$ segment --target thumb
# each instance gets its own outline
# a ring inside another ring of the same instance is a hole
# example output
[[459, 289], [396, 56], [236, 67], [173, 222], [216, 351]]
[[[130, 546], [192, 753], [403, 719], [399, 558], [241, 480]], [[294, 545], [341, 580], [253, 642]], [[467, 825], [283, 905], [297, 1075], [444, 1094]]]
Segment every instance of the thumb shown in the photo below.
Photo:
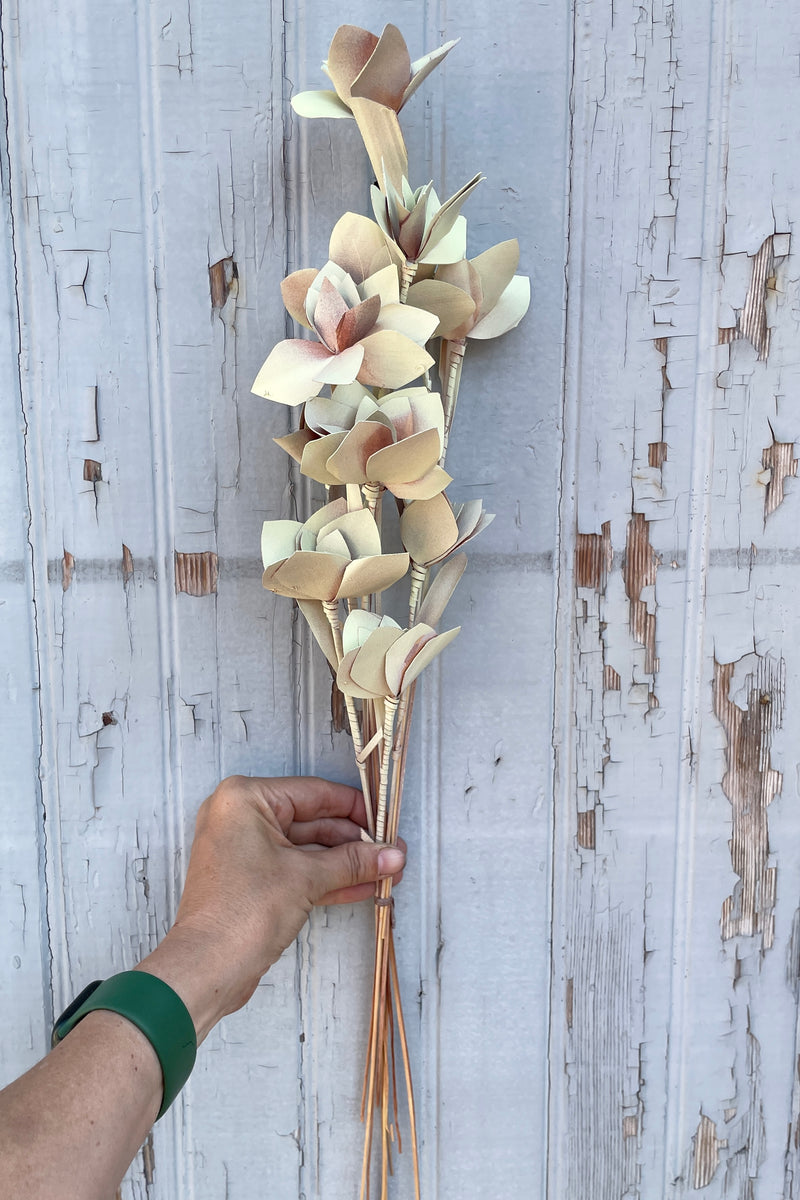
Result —
[[401, 872], [405, 863], [405, 851], [397, 845], [381, 846], [360, 841], [352, 841], [314, 854], [316, 895], [315, 902], [334, 902], [333, 893], [345, 893], [334, 898], [341, 901], [352, 898], [346, 893], [362, 885], [374, 883], [378, 878], [393, 876]]

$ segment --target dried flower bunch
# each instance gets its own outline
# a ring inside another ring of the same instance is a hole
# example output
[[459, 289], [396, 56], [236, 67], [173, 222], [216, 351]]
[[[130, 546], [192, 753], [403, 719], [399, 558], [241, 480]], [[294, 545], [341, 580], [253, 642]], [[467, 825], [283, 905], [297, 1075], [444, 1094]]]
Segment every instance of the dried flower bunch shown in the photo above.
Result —
[[[458, 635], [458, 627], [438, 632], [444, 612], [467, 564], [461, 548], [491, 521], [479, 500], [454, 505], [444, 490], [453, 482], [444, 466], [468, 339], [493, 339], [518, 325], [530, 302], [529, 280], [516, 272], [520, 253], [516, 239], [503, 242], [467, 259], [467, 222], [460, 209], [483, 178], [479, 173], [442, 203], [431, 183], [413, 188], [408, 179], [408, 157], [397, 113], [456, 43], [450, 42], [413, 63], [399, 29], [388, 24], [380, 36], [346, 24], [336, 31], [324, 67], [335, 90], [300, 93], [291, 103], [300, 116], [354, 118], [378, 180], [371, 190], [374, 218], [345, 213], [331, 232], [327, 263], [291, 273], [281, 286], [285, 307], [309, 336], [284, 340], [273, 348], [252, 386], [255, 394], [291, 406], [302, 406], [298, 431], [276, 440], [298, 464], [301, 472], [326, 487], [329, 501], [305, 521], [267, 520], [262, 532], [263, 586], [296, 600], [329, 663], [346, 710], [366, 806], [369, 840], [396, 841], [415, 688], [419, 674]], [[391, 879], [376, 888], [374, 981], [362, 1107], [366, 1128], [360, 1195], [369, 1198], [374, 1140], [380, 1141], [380, 1197], [386, 1200], [393, 1145], [400, 1147], [394, 1046], [400, 1046], [406, 1089], [417, 1199], [419, 1182], [412, 1085], [393, 941]], [[406, 626], [382, 612], [382, 592], [406, 576], [410, 580]], [[427, 347], [439, 340], [438, 389], [433, 385], [435, 361]], [[383, 505], [386, 492], [394, 500], [399, 520]], [[393, 536], [403, 549], [387, 550]]]

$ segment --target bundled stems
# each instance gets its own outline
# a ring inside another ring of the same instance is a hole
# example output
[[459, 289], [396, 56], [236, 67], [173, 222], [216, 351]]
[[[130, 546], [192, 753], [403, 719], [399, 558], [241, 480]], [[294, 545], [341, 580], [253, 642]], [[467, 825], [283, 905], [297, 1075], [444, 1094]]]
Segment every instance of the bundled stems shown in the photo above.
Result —
[[[353, 697], [345, 695], [344, 699], [356, 758], [365, 805], [368, 829], [371, 838], [375, 838], [374, 818], [368, 769], [364, 757], [364, 749], [359, 718]], [[337, 601], [323, 601], [323, 607], [333, 635], [337, 664], [343, 659], [342, 627], [339, 615], [339, 606]]]
[[406, 261], [401, 270], [400, 303], [406, 303], [409, 289], [415, 278], [418, 268], [418, 263], [415, 261]]
[[443, 447], [439, 465], [444, 466], [450, 432], [455, 412], [466, 345], [466, 339], [455, 339], [443, 342], [440, 363], [440, 372], [444, 389], [444, 426]]

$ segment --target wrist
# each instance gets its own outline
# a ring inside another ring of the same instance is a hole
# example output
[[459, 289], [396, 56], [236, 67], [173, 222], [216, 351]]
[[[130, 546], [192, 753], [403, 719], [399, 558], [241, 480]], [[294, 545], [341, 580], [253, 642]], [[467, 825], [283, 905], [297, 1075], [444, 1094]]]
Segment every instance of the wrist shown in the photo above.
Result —
[[200, 931], [174, 926], [155, 950], [133, 969], [157, 976], [171, 987], [183, 1001], [193, 1021], [199, 1045], [221, 1018], [235, 1008], [219, 951], [212, 938]]

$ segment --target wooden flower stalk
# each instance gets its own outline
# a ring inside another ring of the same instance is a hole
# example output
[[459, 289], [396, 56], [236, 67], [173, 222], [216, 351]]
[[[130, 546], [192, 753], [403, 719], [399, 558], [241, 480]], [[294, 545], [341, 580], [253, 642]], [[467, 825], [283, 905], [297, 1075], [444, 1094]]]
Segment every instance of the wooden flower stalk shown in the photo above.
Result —
[[[290, 273], [281, 288], [286, 309], [309, 336], [281, 341], [269, 354], [252, 387], [256, 395], [302, 409], [298, 431], [276, 440], [298, 463], [301, 472], [326, 488], [329, 500], [306, 520], [267, 520], [262, 532], [263, 586], [296, 600], [331, 667], [346, 710], [366, 807], [369, 840], [390, 844], [397, 839], [415, 685], [421, 672], [459, 633], [458, 627], [438, 632], [444, 612], [467, 564], [461, 548], [491, 521], [479, 500], [454, 505], [444, 491], [453, 482], [444, 467], [468, 339], [492, 339], [517, 325], [529, 306], [529, 280], [517, 274], [518, 242], [505, 241], [468, 260], [467, 225], [460, 208], [482, 179], [478, 174], [443, 203], [430, 183], [412, 188], [398, 113], [425, 77], [456, 44], [452, 41], [413, 63], [401, 33], [389, 24], [380, 37], [351, 25], [336, 30], [325, 67], [335, 90], [300, 93], [291, 103], [300, 116], [355, 118], [378, 181], [371, 191], [374, 219], [346, 212], [331, 232], [328, 263]], [[378, 883], [375, 900], [375, 966], [362, 1104], [365, 1140], [361, 1179], [361, 1200], [369, 1199], [376, 1141], [380, 1148], [379, 1195], [386, 1200], [394, 1146], [401, 1148], [395, 1047], [399, 1048], [407, 1104], [417, 1200], [419, 1179], [412, 1081], [393, 939], [391, 879]], [[382, 612], [382, 593], [405, 576], [410, 580], [405, 625]], [[438, 387], [432, 374], [436, 362], [428, 347], [439, 340]], [[384, 503], [388, 492], [399, 517]]]

